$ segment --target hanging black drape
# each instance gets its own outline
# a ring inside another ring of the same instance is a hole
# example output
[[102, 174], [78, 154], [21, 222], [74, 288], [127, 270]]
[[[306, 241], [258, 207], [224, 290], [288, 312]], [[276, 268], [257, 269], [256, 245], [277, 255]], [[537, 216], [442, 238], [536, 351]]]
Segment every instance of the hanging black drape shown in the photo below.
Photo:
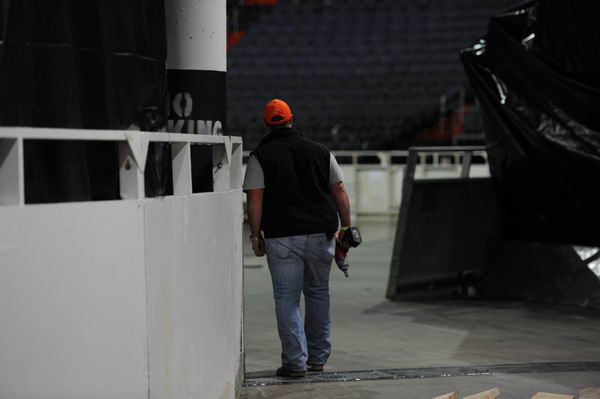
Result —
[[600, 13], [600, 2], [589, 0], [570, 2], [554, 0], [527, 3], [491, 19], [486, 39], [462, 52], [462, 61], [481, 107], [491, 170], [499, 196], [505, 239], [600, 245], [600, 40], [600, 25], [597, 20]]
[[[166, 122], [167, 87], [165, 63], [166, 57], [166, 41], [164, 5], [162, 0], [89, 0], [85, 1], [69, 0], [50, 1], [18, 0], [0, 0], [0, 125], [98, 129], [130, 129], [152, 131], [164, 129]], [[26, 203], [44, 202], [113, 199], [118, 198], [117, 148], [111, 143], [60, 142], [33, 141], [25, 143]], [[150, 182], [149, 186], [164, 191], [165, 179], [159, 178], [160, 184]], [[157, 148], [150, 156], [167, 156], [165, 149]]]

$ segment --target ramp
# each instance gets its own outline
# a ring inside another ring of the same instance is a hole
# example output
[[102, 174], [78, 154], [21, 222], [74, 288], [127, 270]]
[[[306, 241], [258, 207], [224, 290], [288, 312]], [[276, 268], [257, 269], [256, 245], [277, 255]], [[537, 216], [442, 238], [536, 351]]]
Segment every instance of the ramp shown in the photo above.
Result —
[[[565, 304], [599, 308], [600, 304], [600, 281], [587, 265], [600, 256], [598, 252], [585, 260], [580, 257], [572, 245], [546, 242], [511, 240], [502, 210], [498, 203], [495, 182], [491, 177], [470, 178], [469, 173], [473, 154], [484, 151], [484, 147], [458, 147], [432, 148], [415, 147], [410, 149], [403, 184], [403, 190], [386, 296], [391, 300], [413, 299], [440, 296], [482, 296], [525, 299], [554, 304]], [[418, 157], [435, 152], [459, 153], [463, 168], [458, 178], [415, 179]]]
[[[404, 179], [402, 199], [398, 221], [387, 293], [387, 298], [396, 299], [430, 296], [436, 293], [457, 291], [471, 279], [482, 274], [486, 266], [497, 252], [499, 244], [499, 217], [493, 184], [490, 178], [470, 178], [469, 173], [474, 152], [483, 152], [485, 147], [468, 147], [418, 148], [410, 148]], [[432, 152], [460, 153], [462, 168], [459, 178], [442, 178], [422, 180], [414, 179], [419, 154]]]

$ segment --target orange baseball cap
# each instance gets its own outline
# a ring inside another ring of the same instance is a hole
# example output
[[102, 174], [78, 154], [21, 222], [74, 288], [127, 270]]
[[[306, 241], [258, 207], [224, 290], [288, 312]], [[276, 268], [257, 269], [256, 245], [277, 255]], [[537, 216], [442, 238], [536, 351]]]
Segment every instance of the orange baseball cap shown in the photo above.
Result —
[[293, 116], [290, 108], [287, 103], [282, 100], [278, 99], [273, 99], [266, 104], [264, 111], [264, 119], [267, 124], [272, 125], [279, 125], [284, 124], [291, 120], [292, 116]]

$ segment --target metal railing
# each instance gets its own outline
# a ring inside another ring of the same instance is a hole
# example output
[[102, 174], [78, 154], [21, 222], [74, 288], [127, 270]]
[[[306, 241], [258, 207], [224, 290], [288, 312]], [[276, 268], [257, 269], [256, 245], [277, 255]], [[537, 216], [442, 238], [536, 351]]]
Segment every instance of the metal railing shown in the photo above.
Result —
[[418, 163], [423, 163], [423, 159], [427, 157], [430, 153], [435, 162], [439, 164], [440, 156], [444, 154], [450, 154], [457, 164], [460, 160], [461, 168], [460, 178], [465, 178], [469, 177], [474, 155], [479, 155], [487, 161], [487, 156], [486, 147], [482, 146], [453, 146], [449, 147], [410, 147], [409, 152], [406, 169], [404, 176], [405, 181], [408, 178], [414, 179], [415, 170]]
[[[416, 178], [443, 178], [469, 176], [475, 160], [487, 168], [487, 153], [484, 147], [415, 147], [408, 150], [382, 151], [332, 151], [336, 157], [342, 169], [346, 172], [345, 181], [351, 204], [352, 212], [359, 216], [389, 216], [398, 214], [404, 180], [408, 165], [411, 164], [413, 179], [418, 168], [419, 173]], [[384, 176], [385, 184], [378, 184], [382, 172]], [[244, 160], [250, 152], [244, 151]], [[457, 169], [461, 169], [459, 175], [455, 177]], [[378, 198], [376, 200], [370, 199], [369, 196]]]
[[120, 193], [121, 199], [145, 199], [144, 173], [149, 143], [168, 143], [172, 145], [173, 195], [192, 195], [191, 145], [213, 145], [212, 157], [213, 171], [213, 192], [222, 192], [241, 187], [242, 143], [241, 137], [131, 131], [67, 129], [57, 128], [36, 128], [2, 127], [0, 131], [0, 205], [25, 205], [25, 201], [24, 142], [32, 140], [91, 141], [110, 141], [118, 143]]

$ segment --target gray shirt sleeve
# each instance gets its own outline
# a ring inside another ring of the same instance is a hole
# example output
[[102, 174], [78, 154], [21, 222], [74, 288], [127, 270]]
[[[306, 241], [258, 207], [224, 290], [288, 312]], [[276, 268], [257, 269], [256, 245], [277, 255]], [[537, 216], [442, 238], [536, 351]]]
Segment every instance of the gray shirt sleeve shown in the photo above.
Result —
[[330, 169], [329, 184], [335, 184], [343, 181], [343, 173], [335, 158], [333, 154], [330, 154]]
[[257, 159], [253, 154], [248, 159], [244, 180], [243, 186], [243, 190], [264, 189], [265, 187], [264, 178], [264, 174], [261, 166]]

